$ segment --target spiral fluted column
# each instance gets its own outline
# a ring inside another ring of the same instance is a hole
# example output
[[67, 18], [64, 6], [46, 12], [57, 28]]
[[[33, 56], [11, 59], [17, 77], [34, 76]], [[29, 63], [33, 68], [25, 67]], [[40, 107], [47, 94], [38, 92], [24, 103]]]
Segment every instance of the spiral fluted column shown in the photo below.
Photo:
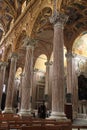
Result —
[[3, 89], [3, 86], [5, 77], [5, 73], [7, 64], [7, 62], [1, 62], [0, 67], [1, 67], [0, 70], [0, 110], [1, 112], [1, 107], [2, 95], [3, 91], [2, 93]]
[[6, 101], [4, 113], [13, 113], [12, 105], [13, 97], [13, 92], [14, 88], [13, 90], [14, 86], [14, 82], [15, 78], [16, 68], [17, 57], [18, 57], [16, 53], [12, 53], [11, 61], [10, 68], [9, 78], [8, 83], [7, 92]]
[[64, 111], [64, 101], [65, 97], [63, 96], [65, 96], [64, 89], [64, 51], [63, 53], [64, 47], [64, 42], [63, 31], [64, 25], [67, 20], [67, 16], [56, 11], [55, 13], [54, 11], [53, 17], [50, 18], [50, 22], [54, 24], [54, 34], [53, 49], [53, 77], [52, 81], [53, 79], [52, 84], [52, 110], [51, 117], [49, 118], [60, 119], [66, 119], [66, 117]]

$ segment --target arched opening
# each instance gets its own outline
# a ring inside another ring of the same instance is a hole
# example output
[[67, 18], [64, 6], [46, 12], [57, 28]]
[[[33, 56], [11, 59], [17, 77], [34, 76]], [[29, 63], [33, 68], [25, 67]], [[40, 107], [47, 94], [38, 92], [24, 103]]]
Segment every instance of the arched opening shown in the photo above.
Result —
[[87, 57], [87, 32], [83, 32], [75, 41], [73, 45], [73, 52], [84, 57]]
[[[77, 65], [76, 63], [77, 67], [76, 65], [78, 73], [78, 95], [79, 105], [78, 110], [79, 108], [79, 113], [84, 113], [83, 107], [83, 105], [86, 106], [85, 103], [86, 105], [87, 95], [87, 32], [83, 32], [75, 41], [73, 47], [73, 51], [76, 55], [76, 59]], [[84, 107], [85, 110], [87, 108], [85, 107]]]
[[34, 98], [33, 96], [35, 104], [34, 107], [37, 108], [41, 105], [44, 99], [44, 95], [45, 83], [45, 78], [46, 68], [45, 63], [47, 60], [47, 59], [46, 55], [42, 54], [37, 58], [34, 68], [34, 90], [33, 90], [35, 94]]
[[35, 67], [34, 68], [39, 70], [40, 71], [46, 72], [46, 68], [45, 63], [47, 60], [47, 59], [46, 55], [42, 54], [37, 58], [35, 65]]
[[20, 67], [19, 66], [16, 72], [15, 77], [15, 78], [20, 79], [20, 75], [22, 74], [22, 68]]

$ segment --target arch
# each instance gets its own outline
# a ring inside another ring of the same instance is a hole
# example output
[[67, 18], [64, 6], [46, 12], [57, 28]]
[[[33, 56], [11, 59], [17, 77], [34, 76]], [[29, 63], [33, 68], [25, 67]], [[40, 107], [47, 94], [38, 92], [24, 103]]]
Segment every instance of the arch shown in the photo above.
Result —
[[82, 33], [76, 38], [76, 39], [73, 44], [72, 51], [77, 54], [81, 55], [85, 57], [87, 57], [87, 31], [86, 31]]
[[41, 54], [41, 56], [40, 54], [36, 60], [34, 67], [34, 68], [39, 70], [42, 71], [46, 72], [46, 68], [45, 63], [47, 60], [47, 56], [45, 54]]
[[20, 75], [21, 75], [23, 70], [22, 69], [21, 67], [18, 67], [16, 72], [15, 77], [18, 79], [20, 79]]
[[[37, 18], [35, 20], [32, 28], [31, 37], [33, 37], [34, 36], [37, 40], [38, 38], [39, 43], [38, 41], [38, 47], [35, 53], [37, 52], [38, 54], [36, 54], [36, 55], [40, 54], [39, 55], [43, 53], [44, 55], [45, 53], [48, 58], [48, 60], [50, 56], [52, 51], [52, 47], [49, 47], [51, 46], [47, 44], [49, 44], [46, 40], [42, 40], [45, 38], [45, 33], [46, 35], [50, 33], [48, 31], [47, 33], [47, 28], [50, 30], [52, 30], [48, 23], [50, 23], [49, 20], [49, 18], [52, 14], [52, 10], [49, 6], [45, 6], [45, 7], [40, 8], [38, 15], [37, 13]], [[51, 23], [50, 25], [52, 26]], [[46, 25], [48, 26], [45, 26]]]

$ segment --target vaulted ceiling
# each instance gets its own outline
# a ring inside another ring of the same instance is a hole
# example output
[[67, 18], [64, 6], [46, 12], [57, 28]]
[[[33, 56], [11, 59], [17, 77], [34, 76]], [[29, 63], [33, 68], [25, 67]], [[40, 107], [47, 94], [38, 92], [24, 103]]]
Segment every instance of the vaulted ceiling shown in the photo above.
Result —
[[[72, 40], [74, 41], [76, 37], [80, 35], [80, 33], [81, 33], [87, 30], [87, 1], [85, 0], [75, 0], [75, 1], [64, 7], [65, 14], [66, 13], [69, 17], [69, 18], [66, 25], [65, 30], [65, 35], [67, 40], [66, 45], [70, 40], [73, 41], [70, 39], [74, 39]], [[70, 43], [73, 44], [73, 43], [74, 42]]]
[[[66, 13], [69, 17], [66, 28], [65, 27], [65, 32], [67, 39], [69, 39], [73, 36], [72, 35], [77, 33], [78, 34], [83, 31], [87, 29], [87, 1], [85, 0], [59, 0], [57, 5], [59, 10]], [[8, 32], [9, 28], [10, 30], [11, 22], [15, 22], [18, 17], [20, 16], [22, 8], [23, 3], [26, 1], [27, 5], [31, 0], [0, 0], [0, 39], [1, 39], [3, 34], [4, 35]], [[45, 25], [48, 26], [49, 22], [44, 16], [44, 13], [45, 15], [47, 13], [48, 17], [50, 16], [49, 11], [51, 10], [44, 9], [39, 16], [37, 21], [35, 22], [41, 22], [40, 24], [36, 23], [35, 29], [33, 31], [36, 29], [36, 31], [41, 31], [41, 29], [45, 28]], [[51, 0], [49, 0], [49, 2], [54, 2]], [[46, 12], [47, 10], [48, 12]], [[41, 24], [41, 28], [40, 26]]]
[[[65, 45], [67, 49], [72, 49], [73, 43], [74, 41], [82, 32], [87, 31], [87, 0], [57, 0], [57, 9], [62, 12], [68, 15], [69, 17], [64, 29], [64, 31]], [[36, 38], [39, 42], [38, 46], [35, 49], [35, 56], [37, 56], [42, 53], [44, 53], [48, 56], [51, 55], [52, 51], [53, 41], [53, 27], [49, 20], [49, 18], [52, 14], [52, 9], [49, 7], [52, 6], [53, 6], [53, 0], [47, 0], [48, 4], [51, 6], [43, 8], [36, 19], [34, 26], [32, 30], [32, 37]], [[34, 8], [31, 10], [36, 11], [37, 3], [35, 2], [39, 1], [40, 4], [39, 9], [42, 3], [43, 5], [45, 0], [36, 0], [38, 1], [30, 0], [0, 0], [0, 40], [1, 40], [3, 35], [6, 35], [10, 28], [12, 23], [14, 24], [19, 17], [22, 13], [22, 6], [25, 1], [26, 1], [26, 9], [29, 2], [33, 1]], [[23, 47], [23, 50], [20, 49], [18, 53], [20, 53], [20, 61], [18, 64], [22, 61], [21, 65], [25, 63], [21, 60], [24, 56], [26, 51]], [[23, 35], [22, 37], [19, 37], [19, 41], [16, 47], [19, 48], [19, 44], [21, 47], [21, 40], [23, 39]], [[27, 31], [29, 28], [28, 26]], [[24, 34], [25, 36], [25, 33]]]
[[26, 0], [0, 0], [0, 41], [2, 37], [2, 35], [4, 35], [9, 31], [11, 24], [11, 22], [13, 22], [13, 24], [21, 13], [22, 7], [22, 6], [25, 1]]

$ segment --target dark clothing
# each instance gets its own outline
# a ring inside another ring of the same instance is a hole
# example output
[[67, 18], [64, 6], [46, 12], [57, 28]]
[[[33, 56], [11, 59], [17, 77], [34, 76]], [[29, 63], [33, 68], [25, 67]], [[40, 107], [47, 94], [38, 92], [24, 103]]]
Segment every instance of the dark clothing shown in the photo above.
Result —
[[42, 105], [38, 108], [38, 116], [41, 118], [45, 119], [46, 117], [46, 106], [44, 104]]
[[38, 117], [41, 118], [41, 107], [38, 107]]

